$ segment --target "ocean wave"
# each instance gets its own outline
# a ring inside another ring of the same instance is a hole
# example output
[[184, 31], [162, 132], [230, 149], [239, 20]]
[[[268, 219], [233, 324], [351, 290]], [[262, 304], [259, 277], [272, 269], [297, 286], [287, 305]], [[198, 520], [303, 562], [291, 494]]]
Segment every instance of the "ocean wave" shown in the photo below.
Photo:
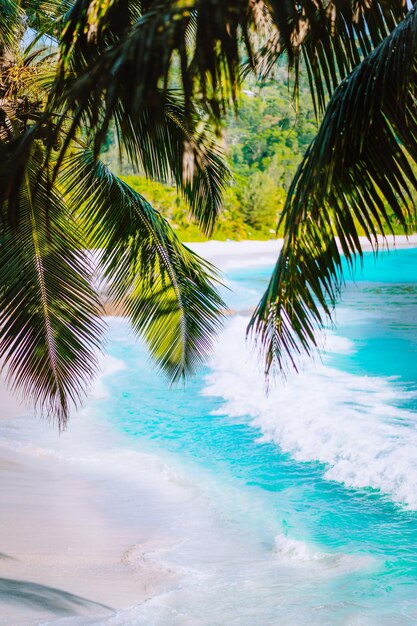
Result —
[[125, 369], [126, 367], [125, 363], [121, 360], [114, 357], [109, 354], [99, 356], [99, 373], [93, 385], [90, 396], [95, 399], [108, 397], [108, 389], [106, 383], [106, 378], [110, 377], [116, 373]]
[[286, 560], [292, 564], [298, 564], [304, 566], [317, 568], [319, 565], [322, 575], [327, 572], [331, 576], [338, 574], [344, 574], [356, 571], [363, 571], [364, 568], [375, 568], [377, 564], [377, 560], [369, 555], [362, 555], [348, 554], [341, 552], [329, 552], [318, 550], [316, 546], [280, 533], [275, 538], [273, 552], [279, 556], [282, 562]]
[[[247, 320], [243, 318], [234, 318], [225, 330], [211, 364], [212, 371], [206, 378], [205, 395], [222, 397], [225, 403], [215, 412], [237, 418], [249, 417], [252, 425], [261, 431], [260, 441], [273, 441], [296, 460], [305, 462], [318, 461], [325, 465], [323, 477], [356, 488], [372, 487], [379, 490], [396, 502], [417, 510], [417, 444], [416, 413], [399, 406], [416, 394], [403, 390], [396, 379], [355, 375], [341, 371], [325, 363], [306, 362], [301, 372], [290, 377], [285, 381], [278, 379], [272, 383], [268, 394], [258, 356], [244, 341], [244, 330]], [[329, 334], [327, 341], [327, 352], [348, 352], [354, 349], [348, 340]]]

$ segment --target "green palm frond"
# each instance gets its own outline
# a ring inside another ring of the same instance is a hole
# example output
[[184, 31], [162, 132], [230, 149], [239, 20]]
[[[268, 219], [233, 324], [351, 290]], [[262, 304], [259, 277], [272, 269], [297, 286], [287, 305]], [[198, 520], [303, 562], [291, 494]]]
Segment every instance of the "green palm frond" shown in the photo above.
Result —
[[40, 37], [49, 37], [54, 39], [59, 37], [61, 31], [64, 18], [67, 13], [71, 8], [74, 3], [70, 0], [23, 0], [20, 2], [21, 8], [25, 11], [26, 25], [35, 31], [38, 35], [35, 41]]
[[55, 54], [48, 48], [33, 48], [11, 50], [3, 65], [1, 76], [0, 121], [0, 159], [2, 165], [0, 179], [0, 205], [7, 205], [9, 221], [16, 224], [20, 197], [20, 189], [23, 184], [27, 166], [30, 161], [34, 143], [39, 139], [46, 145], [53, 146], [57, 139], [53, 117], [45, 115], [44, 106], [49, 88], [54, 77], [53, 64]]
[[205, 234], [210, 235], [223, 205], [223, 192], [231, 176], [224, 154], [208, 124], [193, 110], [192, 117], [186, 118], [184, 101], [178, 94], [166, 93], [164, 97], [165, 105], [162, 118], [155, 117], [152, 111], [146, 110], [135, 114], [125, 111], [121, 101], [115, 102], [115, 118], [120, 144], [124, 146], [132, 162], [151, 179], [166, 182], [173, 181], [188, 203], [191, 213]]
[[35, 146], [20, 192], [19, 219], [13, 227], [3, 214], [0, 233], [0, 358], [10, 384], [44, 413], [58, 420], [60, 426], [64, 428], [71, 405], [78, 405], [96, 371], [98, 350], [102, 334], [102, 326], [97, 317], [99, 309], [98, 301], [91, 287], [91, 269], [87, 258], [79, 249], [79, 243], [61, 195], [48, 181], [40, 148]]
[[[61, 79], [65, 77], [65, 71], [81, 58], [88, 64], [88, 73], [93, 75], [97, 85], [105, 89], [103, 72], [112, 78], [111, 83], [126, 86], [125, 109], [152, 109], [156, 115], [163, 112], [164, 103], [161, 99], [161, 85], [169, 86], [173, 63], [178, 65], [183, 91], [187, 105], [193, 101], [197, 84], [202, 97], [200, 103], [218, 118], [220, 112], [217, 107], [220, 102], [227, 103], [236, 96], [236, 87], [240, 80], [240, 59], [238, 30], [241, 23], [246, 34], [252, 14], [247, 1], [221, 2], [217, 0], [190, 0], [186, 3], [175, 0], [160, 0], [141, 4], [142, 10], [128, 29], [120, 27], [120, 16], [126, 16], [131, 3], [127, 0], [109, 0], [106, 4], [106, 20], [93, 20], [95, 0], [77, 0], [70, 15], [63, 35], [62, 48]], [[99, 43], [94, 52], [92, 61], [89, 53], [95, 41]], [[58, 80], [57, 91], [61, 91], [65, 84]], [[96, 28], [101, 23], [106, 25], [105, 29]]]
[[4, 54], [4, 50], [15, 48], [16, 42], [16, 36], [18, 36], [19, 29], [21, 25], [21, 17], [22, 15], [18, 4], [12, 0], [0, 0], [0, 54]]
[[250, 328], [258, 333], [265, 353], [267, 371], [276, 362], [282, 369], [289, 360], [296, 366], [296, 356], [305, 351], [309, 353], [316, 344], [315, 330], [329, 318], [343, 280], [342, 267], [342, 253], [353, 267], [356, 255], [363, 255], [357, 228], [364, 232], [371, 243], [378, 248], [377, 235], [392, 232], [393, 220], [398, 220], [406, 233], [408, 224], [415, 219], [413, 194], [417, 188], [417, 181], [411, 162], [417, 163], [417, 13], [413, 8], [405, 20], [341, 83], [331, 100], [317, 136], [307, 153], [292, 184], [284, 211], [285, 231], [284, 245], [268, 288], [253, 317]]
[[110, 45], [118, 41], [135, 22], [141, 16], [144, 3], [139, 0], [77, 0], [71, 3], [66, 15], [62, 43], [63, 56], [62, 65], [70, 65], [72, 70], [78, 72], [99, 55]]
[[[388, 35], [405, 16], [408, 7], [404, 0], [336, 0], [329, 2], [322, 0], [271, 0], [264, 2], [244, 0], [159, 0], [143, 3], [126, 0], [110, 0], [100, 5], [100, 17], [96, 0], [78, 0], [68, 14], [61, 47], [61, 64], [56, 86], [57, 94], [69, 91], [66, 79], [70, 70], [79, 80], [76, 94], [72, 93], [72, 108], [81, 107], [91, 123], [96, 123], [99, 102], [104, 102], [110, 115], [119, 86], [128, 86], [122, 95], [125, 111], [134, 114], [141, 110], [152, 110], [155, 117], [163, 115], [165, 90], [171, 86], [172, 72], [175, 67], [184, 97], [186, 113], [196, 101], [215, 123], [220, 125], [231, 104], [235, 104], [242, 77], [242, 63], [263, 75], [268, 74], [282, 54], [286, 54], [297, 78], [302, 57], [305, 63], [317, 111], [324, 109], [326, 98], [343, 78]], [[80, 94], [90, 92], [90, 99], [81, 99]], [[95, 97], [91, 93], [92, 87], [97, 87]]]
[[[181, 245], [168, 225], [143, 198], [115, 177], [89, 152], [62, 160], [63, 154], [72, 154], [74, 133], [80, 127], [65, 116], [65, 107], [44, 111], [50, 85], [53, 57], [32, 43], [26, 52], [16, 50], [3, 76], [7, 99], [2, 102], [3, 119], [0, 123], [0, 157], [2, 164], [0, 179], [1, 228], [0, 233], [0, 358], [9, 382], [44, 413], [54, 417], [64, 427], [71, 406], [79, 403], [96, 369], [96, 353], [101, 341], [98, 297], [92, 288], [90, 267], [83, 253], [84, 239], [72, 222], [83, 221], [93, 246], [104, 246], [101, 264], [112, 298], [122, 301], [135, 329], [143, 336], [156, 360], [173, 379], [189, 374], [202, 362], [208, 352], [224, 306], [215, 288], [217, 279], [214, 269]], [[149, 109], [133, 119], [118, 101], [113, 112], [117, 129], [133, 162], [150, 177], [175, 183], [187, 199], [191, 212], [204, 230], [210, 232], [221, 206], [223, 188], [229, 174], [214, 136], [193, 110], [192, 122], [186, 126], [183, 97], [166, 92], [163, 119], [155, 118]], [[48, 24], [54, 10], [58, 21], [63, 2], [39, 2], [29, 0], [24, 7], [31, 24], [40, 33], [53, 34]], [[100, 130], [106, 128], [107, 110], [99, 109]], [[57, 153], [61, 139], [65, 149]]]
[[164, 100], [164, 107], [160, 117], [153, 109], [126, 110], [124, 95], [130, 85], [121, 85], [103, 98], [104, 93], [99, 97], [94, 85], [96, 81], [93, 77], [92, 82], [86, 90], [83, 86], [78, 92], [79, 82], [74, 87], [77, 91], [76, 105], [79, 112], [73, 116], [72, 127], [67, 133], [61, 152], [62, 159], [77, 128], [89, 123], [83, 115], [85, 107], [94, 112], [95, 126], [90, 126], [87, 134], [94, 144], [96, 157], [107, 133], [110, 119], [114, 119], [119, 142], [125, 149], [131, 162], [150, 179], [166, 182], [174, 182], [187, 201], [192, 214], [205, 234], [210, 235], [223, 204], [223, 191], [230, 179], [230, 172], [217, 139], [206, 122], [199, 117], [194, 108], [186, 119], [185, 105], [182, 97], [171, 92], [159, 95], [160, 101]]
[[74, 153], [66, 162], [66, 185], [72, 189], [72, 194], [86, 199], [79, 216], [94, 247], [101, 251], [100, 262], [109, 296], [123, 305], [126, 314], [131, 320], [134, 328], [144, 339], [154, 359], [167, 373], [172, 380], [187, 376], [203, 363], [211, 349], [214, 333], [218, 330], [225, 307], [215, 287], [218, 278], [214, 268], [180, 243], [166, 221], [149, 204], [143, 197], [117, 178], [99, 161], [94, 159], [92, 152], [87, 149]]
[[403, 0], [335, 0], [328, 2], [313, 0], [303, 0], [299, 3], [270, 0], [273, 18], [278, 27], [276, 31], [272, 31], [268, 40], [261, 45], [255, 56], [257, 68], [261, 77], [267, 77], [285, 51], [289, 55], [290, 67], [294, 68], [295, 86], [296, 91], [299, 72], [306, 69], [316, 114], [323, 113], [328, 99], [341, 81], [388, 36], [407, 13], [407, 3]]
[[[404, 0], [74, 0], [25, 0], [15, 5], [11, 0], [0, 0], [0, 38], [2, 102], [0, 106], [0, 210], [0, 356], [12, 383], [64, 426], [70, 404], [78, 402], [95, 369], [95, 356], [101, 337], [97, 298], [91, 287], [89, 266], [82, 252], [83, 238], [74, 229], [72, 217], [81, 222], [93, 246], [101, 250], [99, 263], [110, 296], [121, 304], [154, 357], [173, 380], [192, 372], [208, 354], [224, 305], [215, 287], [218, 279], [214, 268], [180, 244], [166, 221], [143, 198], [116, 177], [97, 159], [112, 123], [131, 163], [151, 179], [174, 183], [188, 201], [190, 211], [206, 234], [210, 234], [222, 203], [222, 194], [229, 175], [218, 140], [225, 114], [236, 105], [245, 60], [250, 70], [267, 75], [284, 52], [296, 77], [304, 60], [318, 115], [340, 81], [325, 114], [318, 136], [310, 147], [292, 185], [284, 213], [286, 234], [284, 246], [268, 289], [250, 325], [260, 334], [269, 370], [275, 361], [281, 368], [289, 358], [296, 367], [297, 355], [316, 346], [316, 331], [330, 316], [343, 280], [342, 253], [352, 266], [361, 249], [357, 226], [375, 243], [377, 233], [389, 232], [394, 218], [406, 229], [413, 215], [412, 197], [417, 184], [410, 161], [417, 161], [416, 18]], [[58, 70], [52, 85], [50, 71], [53, 64], [39, 54], [37, 38], [21, 65], [3, 52], [24, 34], [27, 25], [59, 46]], [[94, 150], [74, 149], [74, 142], [81, 133]]]

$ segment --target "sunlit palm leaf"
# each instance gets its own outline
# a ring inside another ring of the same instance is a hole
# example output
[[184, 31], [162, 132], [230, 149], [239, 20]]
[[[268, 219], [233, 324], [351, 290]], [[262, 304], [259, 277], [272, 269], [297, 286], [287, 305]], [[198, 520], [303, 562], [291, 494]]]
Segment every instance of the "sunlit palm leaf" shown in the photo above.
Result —
[[296, 365], [296, 356], [303, 351], [309, 352], [316, 343], [315, 331], [330, 315], [342, 282], [342, 252], [354, 264], [355, 254], [363, 254], [357, 230], [359, 225], [370, 241], [377, 247], [376, 233], [390, 233], [394, 219], [398, 221], [406, 232], [408, 223], [414, 219], [413, 192], [417, 187], [417, 181], [410, 161], [417, 162], [417, 15], [414, 9], [394, 31], [337, 89], [330, 103], [316, 139], [310, 147], [292, 184], [284, 211], [285, 229], [284, 245], [268, 288], [251, 322], [251, 328], [259, 334], [266, 356], [267, 371], [274, 362], [284, 368], [288, 358]]
[[188, 375], [203, 363], [210, 351], [215, 333], [221, 322], [222, 312], [225, 307], [215, 287], [217, 277], [214, 268], [181, 244], [165, 220], [147, 203], [145, 199], [116, 177], [99, 161], [95, 161], [91, 152], [84, 150], [72, 156], [66, 163], [66, 180], [75, 195], [86, 199], [80, 215], [92, 244], [101, 251], [100, 263], [107, 285], [108, 294], [117, 302], [122, 304], [135, 329], [145, 340], [154, 359], [167, 373], [172, 380]]
[[97, 86], [96, 101], [79, 99], [80, 91], [72, 104], [82, 108], [94, 125], [97, 117], [98, 102], [104, 98], [107, 106], [111, 108], [115, 90], [128, 85], [122, 96], [125, 111], [134, 113], [142, 109], [152, 110], [155, 116], [162, 115], [164, 104], [162, 85], [169, 87], [173, 68], [177, 69], [187, 110], [196, 101], [218, 125], [232, 104], [236, 102], [236, 97], [241, 81], [242, 63], [264, 75], [268, 73], [282, 54], [286, 53], [298, 76], [300, 57], [304, 57], [317, 110], [324, 108], [326, 97], [349, 72], [404, 18], [407, 8], [406, 0], [304, 0], [300, 2], [276, 0], [261, 1], [255, 0], [158, 0], [142, 3], [126, 0], [109, 0], [99, 7], [103, 14], [99, 20], [96, 0], [78, 0], [68, 15], [62, 43], [61, 71], [56, 84], [57, 93], [65, 92], [67, 71], [72, 70], [79, 80], [78, 90], [91, 91], [91, 85]]
[[126, 31], [140, 15], [140, 3], [129, 0], [110, 0], [105, 3], [93, 3], [88, 0], [81, 0], [75, 3], [68, 15], [63, 40], [60, 75], [63, 81], [57, 88], [57, 93], [51, 104], [53, 108], [73, 111], [73, 123], [67, 135], [69, 141], [62, 147], [64, 153], [72, 136], [80, 126], [89, 128], [97, 156], [108, 131], [111, 119], [115, 123], [118, 136], [132, 163], [152, 179], [164, 181], [174, 181], [189, 203], [191, 212], [205, 233], [210, 234], [222, 205], [222, 193], [229, 176], [222, 154], [207, 125], [202, 122], [193, 105], [185, 102], [183, 97], [159, 88], [149, 97], [145, 89], [121, 73], [114, 82], [104, 81], [102, 72], [106, 63], [105, 55], [112, 49], [111, 45], [126, 42]]
[[118, 41], [142, 14], [142, 8], [145, 3], [139, 0], [78, 0], [70, 3], [70, 7], [65, 18], [65, 30], [63, 34], [63, 55], [62, 64], [71, 66], [72, 70], [78, 72], [104, 51], [106, 47]]
[[123, 102], [117, 101], [115, 105], [115, 119], [120, 142], [129, 153], [131, 161], [151, 179], [166, 182], [174, 182], [187, 201], [191, 214], [205, 234], [210, 235], [223, 206], [223, 192], [231, 177], [224, 155], [209, 127], [198, 116], [194, 110], [192, 117], [186, 120], [183, 100], [173, 94], [166, 94], [163, 115], [161, 119], [155, 117], [152, 111], [146, 110], [134, 116], [123, 109]]
[[2, 80], [3, 96], [0, 100], [0, 160], [2, 165], [0, 173], [0, 206], [8, 205], [7, 212], [10, 224], [17, 224], [20, 199], [20, 189], [23, 184], [27, 166], [30, 161], [35, 142], [39, 140], [53, 148], [57, 139], [54, 121], [56, 117], [45, 114], [43, 107], [49, 89], [54, 77], [53, 71], [55, 54], [51, 49], [37, 46], [33, 48], [29, 45], [26, 49], [21, 48], [9, 52], [3, 68]]
[[79, 243], [74, 235], [74, 228], [64, 206], [62, 198], [55, 188], [51, 188], [42, 165], [42, 158], [35, 151], [30, 161], [20, 193], [18, 224], [13, 226], [3, 217], [0, 235], [0, 358], [10, 384], [45, 414], [57, 420], [61, 427], [65, 426], [70, 407], [79, 403], [96, 370], [97, 354], [102, 332], [101, 323], [97, 322], [98, 301], [90, 286], [91, 270], [85, 256], [79, 249]]
[[306, 70], [317, 115], [323, 112], [327, 101], [341, 80], [347, 76], [395, 27], [407, 14], [407, 3], [403, 0], [335, 0], [331, 2], [312, 0], [303, 0], [299, 3], [270, 0], [273, 16], [278, 27], [278, 32], [272, 32], [268, 41], [262, 45], [256, 56], [258, 70], [263, 77], [268, 75], [284, 52], [289, 55], [290, 65], [294, 68], [295, 84], [296, 90], [299, 71]]
[[10, 49], [14, 47], [16, 38], [21, 21], [21, 13], [17, 3], [12, 0], [0, 0], [0, 54], [4, 53], [4, 49]]
[[[67, 133], [67, 142], [63, 145], [62, 156], [70, 143], [70, 139], [79, 127], [89, 123], [84, 114], [86, 109], [94, 112], [95, 126], [90, 126], [90, 131], [86, 133], [94, 141], [96, 157], [102, 142], [107, 133], [110, 119], [114, 120], [120, 144], [124, 147], [132, 163], [149, 178], [165, 182], [174, 182], [187, 201], [192, 215], [205, 233], [210, 234], [223, 205], [223, 191], [230, 178], [230, 173], [222, 151], [215, 137], [208, 126], [197, 114], [195, 110], [186, 117], [184, 100], [174, 93], [159, 94], [159, 102], [165, 101], [161, 116], [151, 109], [126, 110], [124, 95], [130, 84], [120, 85], [109, 94], [99, 93], [96, 88], [96, 80], [93, 74], [89, 83], [80, 87], [80, 83], [75, 83], [73, 94], [78, 112], [73, 117], [72, 129]], [[58, 106], [66, 106], [62, 101]]]

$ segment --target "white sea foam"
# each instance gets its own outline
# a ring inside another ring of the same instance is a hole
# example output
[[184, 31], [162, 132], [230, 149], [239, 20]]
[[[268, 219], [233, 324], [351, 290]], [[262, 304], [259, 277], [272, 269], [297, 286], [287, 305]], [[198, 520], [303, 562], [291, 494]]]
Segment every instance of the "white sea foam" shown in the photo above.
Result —
[[274, 552], [284, 561], [286, 560], [292, 564], [298, 564], [302, 566], [318, 568], [329, 576], [363, 570], [365, 568], [373, 568], [378, 565], [376, 559], [370, 556], [349, 554], [338, 552], [329, 552], [318, 550], [316, 546], [280, 533], [275, 537], [274, 546]]
[[317, 550], [307, 544], [306, 542], [295, 539], [283, 534], [279, 534], [275, 537], [274, 546], [274, 552], [284, 558], [301, 563], [310, 563], [316, 561], [322, 561], [328, 559], [331, 555], [325, 553]]
[[[245, 555], [245, 546], [233, 544], [234, 552], [219, 555], [225, 545], [223, 540], [219, 544], [210, 542], [210, 552], [205, 562], [201, 562], [198, 549], [193, 556], [198, 566], [188, 571], [183, 568], [180, 580], [169, 590], [156, 595], [142, 604], [118, 611], [114, 615], [104, 618], [67, 618], [53, 622], [76, 626], [222, 626], [234, 623], [240, 626], [252, 626], [256, 623], [269, 626], [297, 624], [301, 626], [308, 624], [319, 626], [336, 624], [332, 595], [323, 597], [323, 591], [337, 577], [375, 566], [375, 559], [339, 554], [320, 553], [302, 542], [279, 536], [272, 554], [261, 553]], [[161, 568], [160, 549], [145, 555], [146, 560], [156, 558], [156, 567]], [[391, 622], [369, 621], [372, 626]], [[346, 610], [349, 616], [355, 609], [354, 605]], [[341, 625], [355, 622], [338, 620]], [[191, 547], [187, 544], [180, 547], [182, 551]]]
[[124, 369], [126, 367], [123, 361], [117, 359], [109, 354], [99, 357], [99, 374], [94, 383], [91, 394], [94, 398], [104, 398], [108, 396], [108, 391], [105, 379]]
[[[0, 436], [16, 449], [38, 457], [56, 457], [99, 486], [95, 501], [113, 519], [123, 519], [123, 524], [136, 529], [138, 539], [122, 556], [123, 565], [137, 573], [145, 563], [147, 573], [174, 572], [175, 581], [168, 591], [153, 597], [139, 606], [123, 610], [107, 618], [86, 616], [62, 619], [63, 626], [128, 626], [218, 626], [235, 623], [241, 626], [288, 624], [334, 624], [334, 608], [323, 592], [334, 578], [369, 567], [378, 567], [379, 563], [364, 556], [332, 553], [310, 541], [305, 543], [286, 534], [280, 534], [275, 514], [269, 518], [261, 495], [224, 475], [214, 476], [195, 465], [189, 466], [162, 453], [146, 454], [135, 448], [134, 440], [116, 431], [96, 410], [93, 403], [71, 419], [69, 430], [59, 440], [55, 431], [45, 424], [32, 422], [28, 416], [16, 425], [11, 420], [0, 424]], [[251, 418], [261, 420], [259, 406], [272, 400], [264, 397], [262, 373], [254, 374], [256, 358], [246, 354], [242, 341], [244, 320], [234, 320], [219, 345], [212, 384], [219, 387], [223, 370], [225, 375], [223, 394], [234, 394], [227, 404], [236, 403], [236, 416], [246, 412], [245, 402], [253, 401]], [[345, 352], [352, 349], [351, 343], [333, 336], [329, 345], [333, 351]], [[103, 377], [123, 368], [122, 362], [110, 359], [102, 367]], [[223, 361], [224, 370], [215, 369]], [[151, 537], [149, 544], [142, 540]]]
[[[292, 376], [286, 381], [276, 380], [267, 395], [264, 378], [256, 354], [244, 342], [244, 328], [247, 320], [235, 317], [224, 332], [212, 362], [212, 372], [207, 378], [206, 395], [223, 397], [226, 403], [216, 412], [225, 413], [236, 418], [250, 417], [252, 424], [261, 431], [261, 440], [274, 442], [298, 461], [319, 461], [325, 465], [324, 477], [356, 488], [373, 487], [388, 495], [395, 501], [417, 509], [417, 414], [398, 406], [411, 395], [393, 379], [352, 375], [321, 363], [307, 363], [300, 374]], [[347, 340], [329, 335], [327, 345], [328, 352], [345, 352], [353, 349]]]

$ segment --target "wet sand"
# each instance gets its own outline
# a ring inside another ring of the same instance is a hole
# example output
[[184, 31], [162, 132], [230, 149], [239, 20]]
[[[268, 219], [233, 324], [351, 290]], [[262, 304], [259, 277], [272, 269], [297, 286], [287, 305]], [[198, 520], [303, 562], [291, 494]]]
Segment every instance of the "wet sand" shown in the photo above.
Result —
[[[136, 605], [176, 584], [180, 576], [152, 557], [170, 538], [158, 534], [158, 521], [181, 504], [181, 490], [171, 497], [160, 482], [158, 472], [141, 471], [139, 463], [134, 490], [120, 475], [118, 481], [111, 484], [112, 467], [108, 467], [108, 473], [96, 469], [93, 462], [81, 464], [75, 459], [69, 460], [73, 444], [84, 437], [78, 418], [70, 422], [70, 432], [59, 436], [53, 426], [37, 421], [5, 388], [0, 380], [0, 420], [5, 420], [17, 434], [28, 428], [34, 432], [40, 431], [39, 441], [48, 437], [49, 450], [59, 449], [65, 442], [67, 459], [22, 445], [12, 448], [9, 441], [0, 441], [0, 626], [28, 625], [75, 615], [110, 615], [115, 609]], [[212, 242], [189, 244], [191, 248], [223, 269], [273, 263], [280, 249], [280, 241]], [[417, 236], [396, 238], [396, 247], [417, 246]]]
[[[71, 616], [109, 615], [116, 609], [136, 605], [172, 586], [176, 580], [176, 574], [152, 560], [152, 552], [159, 547], [158, 535], [152, 532], [149, 523], [143, 524], [143, 509], [147, 508], [147, 517], [152, 516], [152, 508], [160, 494], [155, 488], [155, 502], [147, 482], [138, 475], [136, 488], [137, 500], [127, 507], [126, 503], [132, 496], [132, 490], [119, 479], [119, 484], [110, 484], [107, 474], [92, 465], [91, 472], [85, 463], [69, 462], [28, 444], [10, 448], [10, 440], [0, 442], [0, 626], [30, 625]], [[9, 420], [12, 428], [33, 430], [40, 429], [40, 442], [47, 431], [48, 443], [44, 450], [50, 450], [50, 440], [56, 439], [58, 449], [66, 434], [58, 435], [57, 430], [32, 416], [24, 416], [25, 411], [2, 386], [0, 400], [0, 415], [3, 420]], [[72, 437], [76, 436], [77, 426], [75, 418]]]

